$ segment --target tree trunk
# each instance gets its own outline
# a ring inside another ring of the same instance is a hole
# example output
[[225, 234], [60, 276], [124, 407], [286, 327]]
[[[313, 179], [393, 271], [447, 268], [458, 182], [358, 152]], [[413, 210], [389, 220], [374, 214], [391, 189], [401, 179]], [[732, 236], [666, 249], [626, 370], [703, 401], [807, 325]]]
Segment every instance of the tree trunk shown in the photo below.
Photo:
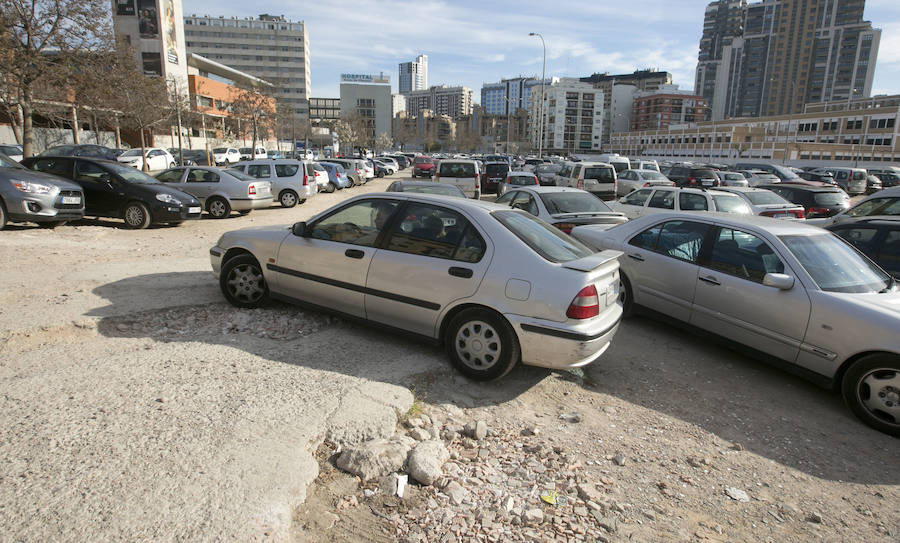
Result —
[[256, 159], [257, 135], [258, 135], [257, 130], [257, 122], [254, 118], [252, 125], [252, 138], [251, 157], [251, 161]]
[[11, 120], [12, 127], [15, 139], [17, 143], [21, 145], [23, 142], [22, 132], [23, 120], [22, 106], [19, 104], [17, 104], [15, 110], [15, 114]]
[[33, 124], [33, 106], [32, 102], [33, 96], [32, 90], [29, 85], [23, 89], [21, 106], [23, 118], [22, 127], [22, 134], [23, 156], [27, 158], [34, 155], [34, 151], [33, 147], [34, 143]]
[[100, 137], [100, 129], [98, 125], [98, 120], [96, 114], [92, 114], [92, 123], [95, 134], [95, 137], [97, 145], [102, 145]]
[[142, 166], [141, 170], [145, 173], [149, 171], [149, 166], [147, 162], [146, 156], [146, 152], [145, 145], [146, 147], [145, 136], [145, 131], [142, 127], [140, 131], [141, 152], [141, 156]]
[[80, 124], [78, 118], [77, 107], [72, 106], [71, 110], [72, 124], [73, 139], [73, 143], [77, 145], [80, 144]]

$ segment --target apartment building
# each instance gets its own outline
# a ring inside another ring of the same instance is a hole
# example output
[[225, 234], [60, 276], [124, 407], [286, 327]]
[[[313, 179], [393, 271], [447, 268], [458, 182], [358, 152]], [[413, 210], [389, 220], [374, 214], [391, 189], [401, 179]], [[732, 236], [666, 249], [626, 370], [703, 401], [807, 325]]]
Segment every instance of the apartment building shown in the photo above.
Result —
[[752, 159], [796, 165], [820, 164], [838, 166], [882, 167], [900, 163], [900, 95], [810, 104], [801, 113], [750, 118], [735, 118], [721, 121], [675, 124], [663, 129], [640, 130], [612, 135], [610, 149], [629, 156], [643, 156], [666, 160], [698, 160], [714, 162], [731, 162], [741, 159]]
[[664, 85], [657, 91], [638, 91], [633, 96], [630, 130], [664, 129], [671, 125], [704, 121], [707, 109], [706, 102], [703, 96], [697, 95], [690, 91], [679, 91], [677, 85]]
[[309, 98], [309, 119], [316, 125], [320, 125], [329, 123], [340, 119], [341, 109], [341, 103], [340, 98]]
[[367, 146], [373, 146], [376, 136], [383, 134], [392, 135], [392, 100], [390, 78], [382, 73], [378, 75], [360, 74], [341, 74], [340, 94], [341, 119], [351, 121], [360, 119], [364, 122], [367, 132]]
[[431, 110], [436, 115], [446, 115], [455, 120], [463, 115], [468, 115], [472, 113], [474, 94], [472, 90], [466, 87], [449, 87], [442, 85], [440, 86], [433, 86], [426, 90], [412, 91], [407, 96], [407, 110], [411, 116], [418, 116], [422, 110]]
[[603, 118], [602, 137], [603, 143], [608, 142], [613, 129], [614, 110], [630, 110], [632, 104], [616, 107], [613, 103], [614, 98], [613, 87], [617, 85], [632, 85], [636, 91], [655, 91], [664, 85], [671, 85], [673, 81], [671, 73], [649, 70], [638, 70], [630, 74], [623, 74], [611, 75], [607, 73], [600, 74], [596, 73], [587, 77], [580, 78], [581, 82], [588, 83], [602, 92], [604, 100], [601, 108], [608, 114]]
[[[562, 78], [545, 89], [544, 124], [542, 148], [548, 152], [564, 154], [583, 152], [600, 152], [603, 129], [603, 113], [604, 93], [590, 83], [586, 83], [576, 78]], [[535, 148], [539, 147], [541, 127], [540, 101], [534, 100], [531, 105], [531, 117], [532, 143]]]
[[426, 90], [428, 87], [428, 59], [427, 55], [418, 55], [416, 60], [399, 64], [399, 93], [405, 95], [413, 91]]
[[[510, 79], [503, 79], [495, 83], [484, 83], [481, 89], [481, 104], [486, 114], [495, 115], [506, 115], [510, 113], [514, 113], [519, 109], [529, 110], [531, 98], [533, 89], [539, 91], [542, 81], [538, 78], [518, 77]], [[548, 79], [543, 83], [547, 86], [552, 85], [553, 79]]]
[[870, 95], [881, 34], [870, 22], [863, 20], [865, 0], [766, 0], [741, 6], [743, 24], [740, 28], [730, 23], [718, 24], [722, 12], [733, 14], [739, 3], [729, 0], [719, 0], [708, 4], [696, 75], [697, 91], [711, 104], [712, 118], [718, 120], [730, 117], [777, 115], [802, 111], [804, 104], [866, 97]]
[[309, 38], [304, 21], [291, 21], [282, 16], [263, 14], [256, 18], [229, 18], [191, 15], [184, 17], [184, 34], [188, 51], [263, 79], [275, 85], [275, 96], [278, 102], [289, 104], [298, 116], [305, 117], [309, 115], [310, 72], [309, 63]]

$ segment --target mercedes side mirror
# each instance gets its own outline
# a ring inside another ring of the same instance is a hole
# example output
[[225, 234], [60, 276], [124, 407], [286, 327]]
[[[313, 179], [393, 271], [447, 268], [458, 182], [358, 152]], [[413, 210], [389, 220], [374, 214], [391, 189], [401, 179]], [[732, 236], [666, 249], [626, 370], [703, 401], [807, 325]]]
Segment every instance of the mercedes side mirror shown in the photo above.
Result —
[[300, 237], [308, 237], [307, 223], [304, 221], [293, 223], [292, 227], [292, 231], [293, 235]]
[[792, 288], [795, 281], [793, 277], [789, 275], [778, 273], [766, 273], [763, 279], [763, 284], [766, 286], [773, 287], [782, 290], [788, 290]]

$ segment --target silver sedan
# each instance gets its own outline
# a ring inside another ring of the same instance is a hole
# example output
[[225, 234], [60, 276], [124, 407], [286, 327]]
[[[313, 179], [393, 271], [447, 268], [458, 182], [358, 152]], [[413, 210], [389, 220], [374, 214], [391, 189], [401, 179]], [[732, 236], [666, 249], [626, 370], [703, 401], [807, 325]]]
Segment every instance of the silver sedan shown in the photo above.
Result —
[[518, 363], [562, 369], [588, 365], [607, 349], [617, 329], [622, 312], [618, 299], [618, 252], [595, 253], [581, 243], [528, 213], [486, 202], [411, 193], [377, 193], [355, 197], [294, 226], [228, 231], [211, 250], [211, 264], [226, 300], [239, 307], [257, 307], [270, 298], [302, 304], [396, 329], [444, 343], [455, 368], [472, 378], [482, 380], [500, 378]]
[[263, 209], [272, 206], [273, 198], [270, 182], [257, 179], [236, 170], [224, 170], [212, 167], [175, 167], [157, 174], [155, 178], [166, 184], [196, 197], [212, 218], [227, 218], [233, 211], [237, 211], [243, 216], [255, 209]]
[[719, 336], [750, 348], [750, 352], [822, 385], [839, 389], [853, 412], [868, 425], [895, 436], [900, 435], [900, 296], [892, 277], [834, 234], [800, 222], [772, 220], [768, 218], [670, 212], [646, 216], [604, 231], [590, 226], [574, 228], [573, 236], [600, 249], [622, 251], [621, 270], [624, 313], [640, 307], [689, 324], [692, 329]]

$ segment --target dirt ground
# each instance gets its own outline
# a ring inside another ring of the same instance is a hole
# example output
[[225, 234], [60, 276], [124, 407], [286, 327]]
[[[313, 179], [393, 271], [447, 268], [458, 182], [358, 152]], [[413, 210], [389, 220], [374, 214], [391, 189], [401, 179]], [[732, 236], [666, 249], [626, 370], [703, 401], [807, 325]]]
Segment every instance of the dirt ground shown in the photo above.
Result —
[[[519, 367], [502, 382], [484, 386], [455, 375], [442, 350], [322, 315], [277, 304], [261, 310], [240, 311], [225, 304], [209, 268], [208, 251], [222, 232], [236, 228], [301, 221], [351, 195], [383, 189], [390, 180], [377, 180], [364, 187], [316, 197], [298, 208], [259, 210], [239, 219], [194, 221], [181, 226], [129, 231], [119, 221], [89, 220], [52, 230], [16, 225], [0, 233], [0, 457], [0, 540], [184, 539], [262, 541], [526, 541], [900, 541], [900, 468], [898, 440], [865, 427], [845, 408], [838, 395], [658, 321], [640, 317], [624, 321], [607, 354], [582, 372], [555, 372]], [[381, 481], [361, 481], [334, 468], [333, 434], [339, 430], [364, 438], [411, 428], [402, 421], [426, 413], [451, 453], [442, 483], [427, 487], [411, 483], [403, 499], [387, 494]], [[477, 419], [487, 422], [489, 434], [477, 442], [456, 430]], [[463, 488], [466, 498], [457, 503], [446, 499], [451, 482]], [[539, 499], [545, 489], [565, 498], [553, 506]]]

